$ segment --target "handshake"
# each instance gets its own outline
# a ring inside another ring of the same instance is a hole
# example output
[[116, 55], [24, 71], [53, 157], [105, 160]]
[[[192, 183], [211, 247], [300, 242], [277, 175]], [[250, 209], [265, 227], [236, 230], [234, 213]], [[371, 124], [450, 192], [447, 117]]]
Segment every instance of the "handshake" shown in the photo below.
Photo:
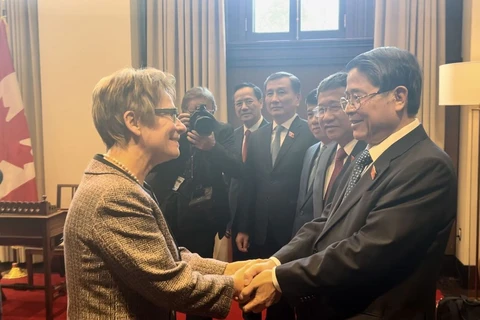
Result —
[[254, 260], [240, 261], [228, 264], [223, 275], [228, 275], [233, 277], [235, 290], [234, 299], [238, 301], [241, 307], [244, 312], [253, 312], [258, 313], [275, 303], [280, 299], [281, 293], [274, 285], [273, 274], [273, 268], [277, 266], [273, 259], [258, 259]]

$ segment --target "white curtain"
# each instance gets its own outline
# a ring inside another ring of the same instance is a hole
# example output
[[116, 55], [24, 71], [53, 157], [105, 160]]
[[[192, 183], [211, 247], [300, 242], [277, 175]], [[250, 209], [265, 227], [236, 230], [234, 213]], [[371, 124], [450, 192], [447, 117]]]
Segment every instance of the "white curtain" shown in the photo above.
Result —
[[438, 74], [439, 66], [445, 63], [445, 21], [446, 17], [445, 8], [445, 0], [376, 0], [375, 15], [374, 47], [387, 46], [393, 46], [407, 50], [416, 56], [423, 71], [423, 84], [421, 105], [418, 116], [430, 138], [440, 147], [444, 148], [445, 128], [445, 108], [438, 106]]
[[179, 107], [184, 92], [195, 86], [205, 86], [214, 94], [218, 108], [216, 116], [220, 121], [227, 121], [226, 61], [226, 45], [224, 0], [179, 0], [175, 1], [167, 0], [145, 0], [143, 1], [132, 1], [133, 24], [132, 22], [133, 67], [143, 66], [154, 67], [173, 74], [177, 81], [177, 94], [176, 103]]

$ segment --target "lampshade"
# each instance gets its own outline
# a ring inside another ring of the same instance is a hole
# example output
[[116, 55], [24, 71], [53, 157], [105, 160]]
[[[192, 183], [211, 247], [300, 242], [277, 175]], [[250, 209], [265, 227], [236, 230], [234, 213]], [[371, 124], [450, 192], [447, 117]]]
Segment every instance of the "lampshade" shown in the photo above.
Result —
[[480, 61], [473, 61], [471, 62], [464, 62], [441, 65], [439, 68], [439, 105], [449, 106], [450, 105], [480, 105]]

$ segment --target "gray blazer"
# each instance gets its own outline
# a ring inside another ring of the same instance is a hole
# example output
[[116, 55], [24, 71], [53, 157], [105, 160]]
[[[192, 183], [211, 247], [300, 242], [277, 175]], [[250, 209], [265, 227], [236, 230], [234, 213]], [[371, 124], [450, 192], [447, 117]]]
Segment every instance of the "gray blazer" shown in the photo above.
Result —
[[175, 319], [174, 310], [186, 313], [221, 318], [226, 317], [229, 311], [234, 290], [232, 278], [222, 275], [227, 264], [211, 259], [205, 259], [182, 248], [178, 249], [158, 205], [145, 189], [140, 186], [122, 171], [106, 162], [101, 156], [97, 155], [87, 168], [77, 191], [71, 203], [64, 230], [67, 289], [69, 296], [68, 319]]

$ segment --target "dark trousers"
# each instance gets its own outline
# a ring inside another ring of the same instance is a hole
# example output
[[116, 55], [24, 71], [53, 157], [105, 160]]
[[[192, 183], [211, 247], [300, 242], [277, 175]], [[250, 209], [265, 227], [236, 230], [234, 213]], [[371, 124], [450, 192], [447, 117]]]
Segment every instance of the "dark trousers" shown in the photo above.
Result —
[[[261, 258], [265, 259], [269, 258], [281, 248], [284, 244], [280, 244], [271, 237], [267, 235], [266, 242], [262, 245], [258, 245], [252, 242], [249, 249], [249, 253], [252, 258]], [[279, 302], [273, 305], [267, 309], [266, 320], [295, 320], [295, 313], [293, 308], [288, 304], [286, 300], [282, 297]], [[245, 320], [257, 320], [261, 319], [261, 314], [249, 313], [244, 313], [243, 316]]]
[[[179, 231], [176, 238], [178, 245], [187, 248], [190, 252], [199, 254], [202, 258], [213, 258], [213, 254], [215, 239], [216, 232], [214, 229], [204, 228], [199, 227], [197, 230]], [[187, 315], [186, 318], [188, 320], [210, 320], [213, 318], [194, 315]]]

